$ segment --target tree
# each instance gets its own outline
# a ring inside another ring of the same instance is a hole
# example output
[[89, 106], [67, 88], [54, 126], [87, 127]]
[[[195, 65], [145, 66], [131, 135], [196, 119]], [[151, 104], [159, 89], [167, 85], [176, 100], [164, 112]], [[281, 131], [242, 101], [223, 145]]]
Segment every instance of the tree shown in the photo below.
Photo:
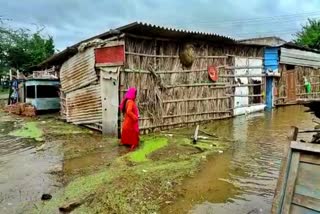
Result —
[[41, 34], [42, 30], [39, 30], [33, 33], [31, 30], [23, 28], [15, 29], [11, 27], [6, 25], [3, 21], [0, 20], [0, 76], [2, 72], [7, 72], [11, 68], [17, 69], [23, 72], [32, 66], [39, 64], [42, 61], [54, 54], [54, 43], [52, 37], [48, 36], [44, 36]]
[[312, 19], [308, 19], [308, 21], [303, 27], [302, 25], [302, 30], [296, 34], [296, 38], [294, 41], [296, 44], [304, 46], [315, 49], [319, 49], [320, 51], [320, 20]]

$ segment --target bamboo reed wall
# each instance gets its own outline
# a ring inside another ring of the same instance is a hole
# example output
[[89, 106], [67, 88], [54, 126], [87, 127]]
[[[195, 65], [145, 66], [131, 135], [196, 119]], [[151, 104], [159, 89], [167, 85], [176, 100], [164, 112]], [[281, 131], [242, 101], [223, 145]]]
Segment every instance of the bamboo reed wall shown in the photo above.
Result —
[[275, 95], [275, 104], [278, 105], [285, 104], [287, 101], [287, 73], [285, 65], [281, 64], [279, 66], [279, 71], [281, 75], [279, 80], [275, 81], [276, 92], [278, 92]]
[[[133, 37], [126, 37], [125, 49], [126, 51], [126, 64], [121, 73], [120, 82], [120, 97], [122, 98], [127, 88], [135, 86], [138, 90], [138, 94], [137, 101], [140, 113], [140, 129], [146, 132], [156, 129], [166, 129], [183, 125], [196, 123], [219, 119], [228, 118], [232, 116], [233, 101], [233, 90], [232, 86], [234, 82], [233, 59], [230, 55], [253, 57], [263, 57], [263, 49], [244, 46], [225, 46], [208, 43], [201, 41], [191, 42], [194, 47], [195, 53], [195, 60], [191, 67], [187, 68], [183, 67], [180, 61], [179, 56], [180, 49], [182, 44], [177, 41], [164, 40]], [[219, 73], [219, 80], [215, 83], [209, 80], [207, 69], [209, 65], [214, 65], [218, 67]]]
[[[300, 99], [306, 100], [311, 99], [320, 98], [320, 69], [316, 68], [307, 67], [301, 66], [295, 66], [294, 69], [295, 83], [296, 89], [295, 91], [296, 101]], [[288, 94], [287, 89], [288, 88], [287, 83], [288, 85], [287, 78], [287, 72], [286, 65], [280, 63], [280, 67], [281, 77], [276, 83], [277, 90], [276, 99], [276, 103], [277, 105], [286, 104], [288, 103], [287, 94]], [[307, 77], [307, 80], [310, 81], [312, 87], [311, 92], [312, 93], [307, 94], [305, 90], [304, 82], [304, 78], [302, 77]]]
[[[316, 68], [297, 66], [295, 66], [296, 76], [297, 81], [296, 84], [297, 99], [309, 99], [320, 98], [320, 69]], [[307, 80], [310, 81], [312, 87], [311, 88], [311, 93], [309, 94], [306, 93], [304, 83], [304, 81], [303, 76], [307, 77]]]

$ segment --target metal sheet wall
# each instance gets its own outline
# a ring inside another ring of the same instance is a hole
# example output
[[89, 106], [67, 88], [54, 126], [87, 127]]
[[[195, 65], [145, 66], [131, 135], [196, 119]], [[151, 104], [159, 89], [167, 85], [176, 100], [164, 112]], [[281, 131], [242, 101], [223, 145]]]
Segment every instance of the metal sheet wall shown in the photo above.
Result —
[[66, 93], [70, 92], [88, 85], [93, 82], [98, 80], [95, 69], [95, 59], [94, 48], [90, 48], [82, 52], [80, 52], [65, 62], [63, 64], [60, 71], [60, 77], [62, 90]]
[[[279, 48], [265, 48], [264, 55], [264, 67], [266, 71], [277, 72], [279, 71]], [[274, 84], [273, 77], [267, 77], [266, 80], [266, 105], [269, 109], [273, 108], [274, 104], [274, 93], [273, 95]]]
[[93, 85], [71, 92], [66, 94], [66, 104], [67, 108], [66, 115], [67, 121], [76, 124], [85, 124], [102, 123], [102, 110], [101, 95], [100, 84], [97, 85]]
[[264, 55], [264, 64], [265, 70], [268, 70], [274, 72], [278, 72], [279, 62], [279, 52], [278, 54], [279, 48], [265, 48]]

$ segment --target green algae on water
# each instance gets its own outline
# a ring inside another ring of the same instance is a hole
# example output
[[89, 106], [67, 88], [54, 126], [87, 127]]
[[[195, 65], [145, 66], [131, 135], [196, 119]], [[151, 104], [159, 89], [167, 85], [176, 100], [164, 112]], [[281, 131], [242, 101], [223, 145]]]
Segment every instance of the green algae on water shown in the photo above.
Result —
[[144, 162], [149, 160], [147, 157], [148, 155], [157, 150], [161, 148], [162, 148], [168, 144], [168, 139], [166, 138], [148, 138], [150, 139], [146, 139], [142, 146], [142, 148], [140, 148], [133, 152], [129, 154], [129, 160], [133, 161], [134, 162]]
[[10, 132], [9, 135], [17, 137], [28, 138], [32, 138], [38, 141], [43, 141], [42, 137], [43, 135], [43, 131], [37, 126], [37, 122], [26, 122], [23, 126], [23, 127], [17, 130]]

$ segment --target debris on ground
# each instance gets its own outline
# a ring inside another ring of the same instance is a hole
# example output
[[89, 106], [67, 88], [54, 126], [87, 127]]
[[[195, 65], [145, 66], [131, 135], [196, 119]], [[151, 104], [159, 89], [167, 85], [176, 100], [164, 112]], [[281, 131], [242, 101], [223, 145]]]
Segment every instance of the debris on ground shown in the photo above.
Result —
[[60, 208], [59, 206], [59, 211], [63, 213], [69, 213], [73, 211], [75, 209], [80, 206], [84, 203], [89, 201], [92, 200], [93, 194], [89, 195], [79, 200], [75, 200], [67, 203], [63, 205]]
[[43, 194], [41, 198], [41, 200], [44, 200], [42, 201], [47, 200], [48, 200], [52, 199], [52, 195], [48, 194]]

